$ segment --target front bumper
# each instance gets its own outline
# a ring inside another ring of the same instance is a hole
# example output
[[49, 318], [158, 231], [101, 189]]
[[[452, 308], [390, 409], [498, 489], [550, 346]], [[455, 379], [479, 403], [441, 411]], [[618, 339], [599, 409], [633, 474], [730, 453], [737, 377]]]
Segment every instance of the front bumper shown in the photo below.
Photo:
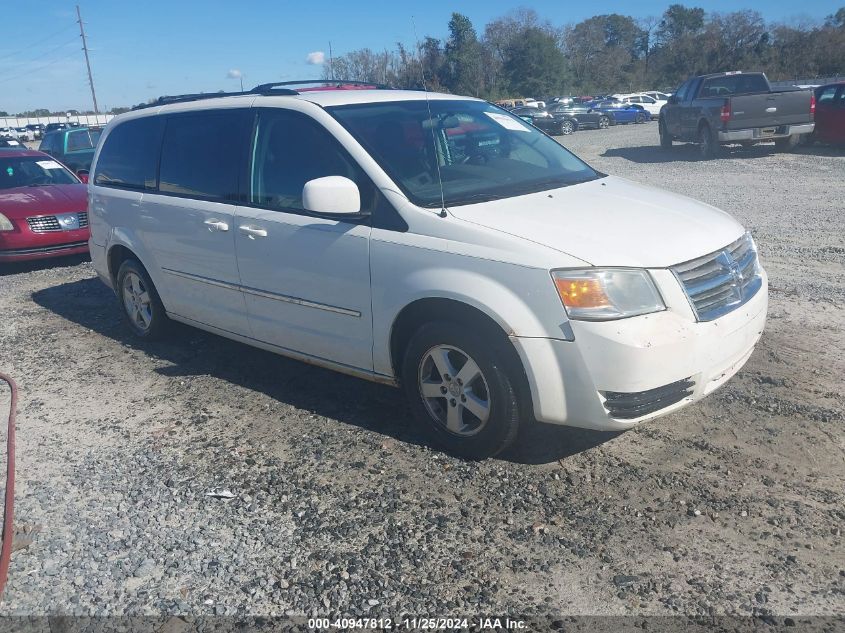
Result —
[[41, 233], [32, 232], [26, 226], [20, 226], [26, 222], [12, 222], [17, 225], [14, 231], [0, 233], [0, 262], [24, 261], [42, 259], [59, 256], [88, 253], [89, 228]]
[[[815, 125], [814, 122], [805, 124], [786, 125], [758, 128], [752, 128], [740, 130], [722, 131], [718, 131], [718, 139], [720, 143], [726, 143], [756, 141], [760, 142], [782, 138], [787, 138], [792, 135], [813, 133]], [[767, 130], [775, 130], [771, 134]]]
[[575, 341], [513, 337], [513, 342], [523, 361], [532, 394], [535, 416], [539, 421], [602, 430], [623, 430], [676, 410], [709, 394], [733, 376], [747, 361], [764, 328], [768, 302], [766, 277], [763, 272], [763, 285], [753, 298], [737, 309], [714, 321], [696, 323], [690, 309], [685, 312], [682, 304], [670, 305], [666, 311], [622, 320], [601, 322], [570, 321]]

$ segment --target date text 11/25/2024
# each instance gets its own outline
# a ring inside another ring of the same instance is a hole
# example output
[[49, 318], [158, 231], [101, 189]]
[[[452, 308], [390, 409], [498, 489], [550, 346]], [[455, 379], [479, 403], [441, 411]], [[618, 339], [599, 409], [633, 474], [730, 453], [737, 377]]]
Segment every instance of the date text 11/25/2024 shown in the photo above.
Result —
[[390, 618], [312, 618], [308, 620], [308, 628], [316, 630], [348, 630], [361, 629], [384, 630], [399, 629], [412, 630], [510, 630], [524, 630], [526, 626], [526, 621], [495, 617], [461, 618], [407, 617], [394, 620]]

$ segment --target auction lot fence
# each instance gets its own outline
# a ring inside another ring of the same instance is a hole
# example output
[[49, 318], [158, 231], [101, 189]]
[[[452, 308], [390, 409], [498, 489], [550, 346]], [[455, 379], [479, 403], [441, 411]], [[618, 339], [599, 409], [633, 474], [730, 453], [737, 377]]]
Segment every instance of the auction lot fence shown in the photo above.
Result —
[[109, 122], [116, 115], [108, 114], [103, 114], [95, 115], [90, 115], [54, 116], [40, 117], [0, 117], [0, 127], [22, 127], [31, 124], [66, 123], [78, 123], [81, 125], [98, 125], [102, 126]]

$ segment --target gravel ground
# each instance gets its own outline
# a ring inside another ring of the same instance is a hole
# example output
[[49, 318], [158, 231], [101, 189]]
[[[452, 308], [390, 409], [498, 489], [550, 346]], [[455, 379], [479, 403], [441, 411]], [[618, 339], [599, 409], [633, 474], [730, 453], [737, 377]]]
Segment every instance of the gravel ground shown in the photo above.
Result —
[[114, 299], [83, 259], [0, 269], [0, 366], [17, 377], [21, 388], [17, 455], [16, 548], [0, 614], [448, 615], [486, 613], [544, 617], [570, 614], [845, 615], [845, 465], [843, 377], [845, 373], [845, 236], [843, 230], [845, 152], [815, 147], [784, 156], [767, 147], [733, 153], [720, 161], [698, 162], [692, 147], [657, 148], [656, 123], [577, 133], [561, 141], [601, 170], [693, 196], [730, 212], [754, 232], [771, 279], [770, 321], [761, 342], [743, 371], [703, 402], [620, 435], [538, 425], [511, 454], [479, 463], [462, 462], [425, 445], [396, 390], [321, 370], [184, 327], [167, 343], [139, 345], [129, 338]]

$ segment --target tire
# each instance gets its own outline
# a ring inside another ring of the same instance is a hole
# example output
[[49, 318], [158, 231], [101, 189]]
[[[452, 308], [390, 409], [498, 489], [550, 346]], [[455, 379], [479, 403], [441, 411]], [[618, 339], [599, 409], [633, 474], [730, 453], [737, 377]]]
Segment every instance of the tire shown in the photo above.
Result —
[[509, 366], [503, 346], [465, 325], [453, 322], [437, 321], [423, 325], [411, 338], [406, 349], [402, 370], [402, 384], [414, 415], [435, 442], [453, 454], [472, 459], [482, 459], [496, 455], [511, 445], [518, 435], [521, 408], [517, 391], [517, 380]]
[[166, 333], [169, 323], [166, 312], [155, 287], [144, 267], [136, 259], [126, 259], [120, 267], [117, 276], [117, 293], [124, 317], [133, 333], [136, 337], [146, 340], [157, 340], [162, 338]]
[[792, 150], [798, 146], [800, 139], [800, 135], [794, 134], [788, 137], [780, 139], [775, 139], [775, 146], [777, 150], [783, 152], [787, 152]]
[[560, 123], [559, 127], [561, 135], [570, 135], [575, 132], [575, 127], [572, 121], [565, 120]]
[[711, 159], [716, 157], [719, 155], [720, 147], [708, 125], [704, 124], [699, 127], [698, 135], [699, 153], [701, 158], [705, 160]]
[[659, 119], [658, 128], [659, 135], [661, 148], [665, 149], [669, 149], [673, 148], [673, 142], [672, 138], [669, 134], [666, 126], [665, 119]]
[[636, 115], [635, 123], [640, 124], [642, 124], [646, 122], [646, 116], [644, 113], [640, 113]]
[[598, 128], [601, 129], [606, 129], [610, 126], [610, 121], [609, 117], [605, 116], [601, 116], [598, 120]]

